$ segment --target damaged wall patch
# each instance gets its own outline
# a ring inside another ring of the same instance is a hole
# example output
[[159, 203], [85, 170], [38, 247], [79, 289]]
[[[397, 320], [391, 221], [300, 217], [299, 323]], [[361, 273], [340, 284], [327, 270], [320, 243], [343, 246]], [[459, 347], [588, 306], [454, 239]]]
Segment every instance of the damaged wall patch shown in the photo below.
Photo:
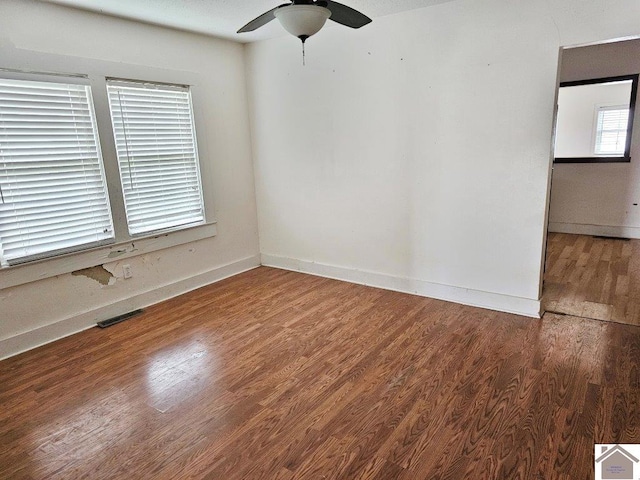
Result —
[[102, 285], [110, 285], [116, 281], [115, 277], [107, 270], [102, 266], [96, 266], [88, 268], [75, 271], [71, 272], [73, 276], [83, 276], [91, 279], [96, 281]]

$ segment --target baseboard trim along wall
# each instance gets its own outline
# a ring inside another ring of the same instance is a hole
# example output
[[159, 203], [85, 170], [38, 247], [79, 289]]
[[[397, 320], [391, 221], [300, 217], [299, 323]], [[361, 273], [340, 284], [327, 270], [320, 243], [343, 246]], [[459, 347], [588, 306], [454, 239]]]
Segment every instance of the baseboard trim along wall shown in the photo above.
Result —
[[258, 254], [225, 265], [219, 266], [201, 274], [164, 285], [149, 291], [140, 293], [130, 298], [124, 299], [111, 304], [101, 306], [81, 314], [4, 339], [0, 340], [0, 360], [4, 359], [62, 338], [96, 326], [96, 322], [152, 305], [196, 289], [252, 269], [260, 266], [260, 258]]
[[536, 300], [439, 284], [420, 280], [377, 273], [323, 264], [262, 253], [262, 265], [305, 273], [334, 279], [406, 293], [477, 307], [535, 318], [541, 318], [541, 302]]
[[573, 234], [599, 236], [640, 239], [640, 227], [615, 226], [607, 225], [576, 224], [572, 223], [551, 222], [550, 221], [548, 230], [551, 232]]

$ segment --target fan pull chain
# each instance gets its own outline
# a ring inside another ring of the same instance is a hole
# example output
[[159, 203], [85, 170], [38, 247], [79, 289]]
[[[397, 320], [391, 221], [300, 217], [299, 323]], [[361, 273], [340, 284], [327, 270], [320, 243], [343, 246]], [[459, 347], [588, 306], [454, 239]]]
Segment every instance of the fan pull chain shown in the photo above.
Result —
[[306, 64], [306, 57], [305, 48], [306, 40], [310, 37], [306, 35], [300, 35], [298, 38], [301, 40], [302, 44], [302, 62], [304, 67]]

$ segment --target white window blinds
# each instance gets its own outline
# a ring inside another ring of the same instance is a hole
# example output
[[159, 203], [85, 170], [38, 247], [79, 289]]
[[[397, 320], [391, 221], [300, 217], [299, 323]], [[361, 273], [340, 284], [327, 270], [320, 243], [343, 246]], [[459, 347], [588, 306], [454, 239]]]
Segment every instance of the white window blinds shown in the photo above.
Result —
[[0, 261], [4, 266], [33, 260], [111, 242], [114, 236], [90, 89], [85, 85], [0, 79]]
[[626, 106], [617, 106], [613, 107], [599, 107], [597, 117], [596, 138], [594, 152], [597, 155], [624, 155], [625, 151], [628, 122], [629, 110]]
[[204, 213], [190, 91], [187, 87], [147, 84], [109, 80], [107, 86], [129, 231], [132, 235], [175, 228], [204, 222]]

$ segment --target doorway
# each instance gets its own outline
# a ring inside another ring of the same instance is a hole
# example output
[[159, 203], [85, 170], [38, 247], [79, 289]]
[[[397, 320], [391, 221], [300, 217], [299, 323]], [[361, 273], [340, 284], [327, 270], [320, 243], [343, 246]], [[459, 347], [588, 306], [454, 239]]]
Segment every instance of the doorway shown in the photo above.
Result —
[[[623, 114], [624, 106], [619, 99], [609, 101], [599, 98], [591, 101], [583, 110], [589, 115], [584, 122], [588, 131], [584, 132], [582, 150], [574, 159], [564, 152], [554, 163], [551, 192], [546, 256], [542, 302], [544, 311], [635, 325], [640, 325], [640, 204], [640, 130], [637, 126], [621, 139], [623, 122], [619, 114], [617, 122], [604, 125], [614, 109]], [[631, 77], [640, 73], [640, 39], [573, 48], [563, 50], [560, 72], [561, 85], [581, 85], [611, 79]], [[615, 136], [619, 149], [609, 155], [598, 155], [603, 138], [608, 135]], [[633, 94], [627, 107], [630, 112], [632, 125], [634, 117], [640, 119]], [[603, 131], [607, 128], [617, 129], [615, 133]], [[558, 124], [562, 106], [559, 101]], [[559, 142], [556, 138], [556, 154]]]

